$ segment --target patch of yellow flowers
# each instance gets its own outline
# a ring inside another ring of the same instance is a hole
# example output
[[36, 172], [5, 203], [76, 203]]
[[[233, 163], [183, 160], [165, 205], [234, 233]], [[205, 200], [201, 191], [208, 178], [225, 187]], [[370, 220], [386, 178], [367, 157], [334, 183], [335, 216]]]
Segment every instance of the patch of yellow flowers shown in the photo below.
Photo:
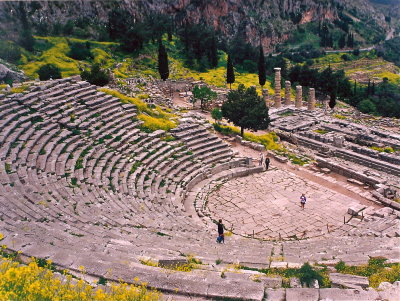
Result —
[[[111, 284], [106, 290], [90, 286], [82, 280], [74, 280], [71, 275], [65, 273], [61, 276], [54, 275], [52, 271], [46, 268], [40, 267], [34, 258], [29, 264], [24, 265], [7, 258], [0, 258], [0, 300], [55, 300], [77, 300], [81, 301], [92, 300], [101, 301], [105, 300], [132, 301], [151, 301], [161, 299], [161, 294], [155, 291], [147, 290], [145, 284], [129, 285], [125, 283]], [[136, 277], [134, 282], [139, 282]]]

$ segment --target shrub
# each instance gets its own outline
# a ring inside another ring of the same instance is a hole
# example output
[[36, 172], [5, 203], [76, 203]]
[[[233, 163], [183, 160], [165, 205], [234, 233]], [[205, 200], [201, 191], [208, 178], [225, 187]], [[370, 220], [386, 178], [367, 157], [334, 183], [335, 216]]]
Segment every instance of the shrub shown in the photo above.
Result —
[[21, 52], [19, 47], [13, 43], [12, 42], [4, 41], [0, 41], [0, 58], [11, 63], [17, 63], [18, 61], [21, 57]]
[[322, 285], [323, 278], [321, 274], [317, 271], [313, 269], [309, 263], [305, 263], [300, 269], [299, 271], [300, 273], [300, 281], [307, 284], [307, 286], [310, 286], [312, 281], [312, 280], [316, 279], [320, 285], [321, 283]]
[[89, 42], [83, 43], [77, 43], [73, 42], [69, 44], [70, 48], [70, 51], [68, 52], [68, 56], [76, 60], [81, 60], [92, 59], [93, 57], [90, 50], [90, 44]]
[[91, 66], [91, 70], [89, 71], [85, 70], [81, 72], [81, 75], [82, 79], [86, 80], [90, 83], [94, 85], [101, 86], [107, 85], [109, 82], [109, 77], [106, 71], [102, 69], [101, 69], [99, 64], [95, 64]]
[[[63, 281], [54, 276], [52, 269], [54, 268], [50, 261], [43, 265], [43, 260], [39, 261], [34, 259], [27, 265], [21, 265], [17, 262], [6, 258], [2, 258], [2, 263], [0, 266], [0, 295], [2, 300], [99, 300], [123, 300], [142, 301], [147, 300], [152, 301], [159, 300], [161, 296], [158, 292], [146, 289], [145, 285], [129, 285], [125, 283], [111, 284], [109, 290], [105, 291], [100, 288], [95, 288], [87, 284], [82, 279], [74, 283], [71, 275], [64, 273], [63, 277]], [[104, 282], [101, 277], [100, 281]]]
[[38, 71], [39, 79], [42, 80], [49, 80], [50, 78], [55, 79], [60, 79], [61, 77], [61, 72], [59, 68], [56, 65], [52, 64], [48, 64], [41, 66]]

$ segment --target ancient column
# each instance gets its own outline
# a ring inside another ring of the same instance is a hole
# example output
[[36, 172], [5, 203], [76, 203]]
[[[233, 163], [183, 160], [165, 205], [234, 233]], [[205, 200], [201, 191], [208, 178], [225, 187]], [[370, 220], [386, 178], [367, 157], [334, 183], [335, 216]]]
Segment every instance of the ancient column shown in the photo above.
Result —
[[275, 72], [275, 91], [274, 102], [275, 100], [274, 107], [276, 108], [280, 108], [281, 106], [281, 68], [274, 68]]
[[263, 89], [262, 93], [263, 97], [264, 100], [267, 107], [269, 107], [269, 98], [268, 89]]
[[315, 90], [314, 88], [310, 88], [309, 91], [308, 108], [309, 111], [314, 111], [315, 107]]
[[298, 108], [302, 108], [302, 86], [298, 85], [297, 87], [296, 85], [296, 92], [295, 107]]
[[289, 81], [285, 81], [285, 104], [286, 106], [291, 105], [291, 82]]

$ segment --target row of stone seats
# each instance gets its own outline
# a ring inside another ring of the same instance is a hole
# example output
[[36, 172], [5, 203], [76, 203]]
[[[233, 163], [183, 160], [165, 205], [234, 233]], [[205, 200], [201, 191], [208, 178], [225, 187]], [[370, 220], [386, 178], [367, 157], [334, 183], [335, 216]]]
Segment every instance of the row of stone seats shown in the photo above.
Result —
[[[92, 86], [75, 80], [62, 80], [45, 83], [46, 89], [37, 87], [24, 95], [12, 95], [2, 100], [6, 110], [12, 108], [0, 121], [2, 128], [0, 179], [0, 230], [5, 236], [3, 243], [13, 250], [21, 250], [24, 254], [51, 259], [62, 267], [77, 270], [82, 264], [90, 274], [111, 278], [116, 277], [129, 281], [137, 276], [152, 286], [166, 290], [178, 288], [183, 293], [197, 293], [199, 288], [188, 283], [201, 283], [209, 296], [214, 296], [211, 292], [221, 288], [221, 295], [229, 297], [240, 288], [241, 298], [249, 290], [259, 293], [264, 287], [246, 279], [224, 281], [216, 272], [180, 273], [177, 279], [159, 269], [140, 264], [140, 257], [165, 258], [182, 258], [182, 254], [193, 254], [210, 265], [221, 259], [224, 263], [240, 262], [245, 265], [260, 267], [268, 266], [274, 243], [253, 241], [237, 237], [227, 239], [227, 247], [214, 244], [215, 234], [211, 234], [193, 219], [185, 215], [180, 206], [185, 195], [196, 182], [212, 173], [226, 171], [225, 162], [231, 162], [233, 151], [200, 126], [183, 124], [172, 133], [178, 138], [172, 142], [163, 141], [163, 132], [148, 134], [138, 131], [141, 122], [135, 119], [136, 109], [131, 105], [123, 105], [116, 99], [97, 92]], [[63, 102], [62, 93], [72, 93], [68, 85], [80, 90], [73, 101]], [[116, 271], [111, 277], [104, 272], [110, 269]]]

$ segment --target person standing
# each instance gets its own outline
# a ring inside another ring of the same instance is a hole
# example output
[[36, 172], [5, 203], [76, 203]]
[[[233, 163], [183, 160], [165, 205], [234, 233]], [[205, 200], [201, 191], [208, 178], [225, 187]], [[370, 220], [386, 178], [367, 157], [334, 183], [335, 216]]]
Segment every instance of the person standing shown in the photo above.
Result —
[[217, 242], [220, 243], [224, 243], [224, 225], [222, 223], [222, 219], [219, 219], [219, 221], [217, 225], [218, 225], [218, 235]]
[[259, 164], [261, 167], [264, 163], [264, 155], [261, 151], [260, 155], [260, 159]]
[[269, 157], [266, 157], [265, 162], [265, 166], [267, 171], [269, 169], [270, 159]]
[[304, 211], [305, 208], [305, 204], [307, 200], [304, 193], [303, 193], [300, 198], [301, 207]]

